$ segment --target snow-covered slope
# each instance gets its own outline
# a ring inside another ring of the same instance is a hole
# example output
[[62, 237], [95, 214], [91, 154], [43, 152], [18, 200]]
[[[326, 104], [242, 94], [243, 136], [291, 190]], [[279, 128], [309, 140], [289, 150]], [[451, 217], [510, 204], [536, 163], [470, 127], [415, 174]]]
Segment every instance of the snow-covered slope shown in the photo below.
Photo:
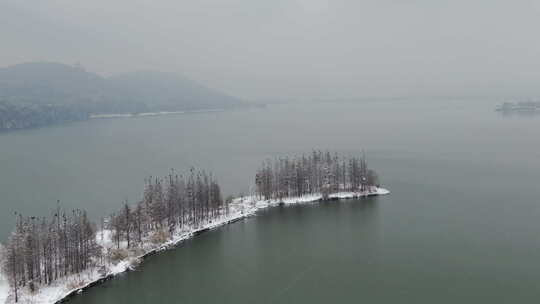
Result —
[[[20, 290], [19, 303], [33, 303], [38, 304], [55, 303], [65, 298], [81, 292], [85, 289], [95, 285], [102, 281], [113, 277], [118, 274], [134, 268], [144, 258], [157, 252], [171, 248], [183, 241], [194, 236], [198, 233], [224, 225], [255, 214], [258, 210], [282, 204], [287, 205], [314, 202], [321, 200], [323, 195], [317, 194], [288, 198], [280, 200], [262, 200], [254, 195], [235, 199], [231, 204], [229, 214], [199, 227], [194, 227], [176, 231], [169, 240], [161, 244], [153, 244], [146, 242], [144, 246], [130, 251], [127, 257], [115, 263], [105, 263], [103, 268], [99, 265], [80, 274], [74, 275], [55, 282], [50, 286], [41, 286], [37, 292], [32, 294], [26, 289]], [[370, 196], [390, 194], [385, 188], [375, 188], [370, 191], [362, 192], [342, 192], [331, 194], [329, 199], [347, 199]], [[103, 247], [104, 252], [116, 248], [110, 231], [104, 230], [96, 234], [97, 243]], [[7, 282], [0, 275], [0, 303], [10, 304], [14, 302], [13, 296], [10, 292]]]

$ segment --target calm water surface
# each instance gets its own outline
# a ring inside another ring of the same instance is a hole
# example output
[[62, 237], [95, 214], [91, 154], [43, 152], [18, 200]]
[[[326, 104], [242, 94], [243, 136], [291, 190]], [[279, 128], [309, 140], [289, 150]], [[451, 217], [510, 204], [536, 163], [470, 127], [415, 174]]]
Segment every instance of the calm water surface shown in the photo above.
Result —
[[0, 134], [0, 239], [5, 239], [12, 225], [11, 212], [42, 214], [50, 210], [58, 198], [66, 208], [84, 207], [96, 218], [117, 209], [123, 199], [138, 200], [145, 175], [164, 175], [172, 167], [183, 170], [193, 165], [213, 170], [229, 195], [249, 191], [253, 172], [263, 158], [299, 153], [315, 148], [330, 148], [348, 155], [366, 149], [371, 167], [378, 171], [383, 182], [392, 192], [389, 196], [336, 203], [276, 208], [249, 219], [211, 232], [182, 244], [180, 248], [151, 258], [138, 269], [74, 299], [75, 303], [345, 303], [364, 301], [374, 303], [530, 303], [540, 299], [540, 144], [540, 116], [501, 116], [493, 111], [496, 101], [464, 100], [433, 101], [425, 100], [329, 104], [272, 105], [268, 109], [128, 119], [99, 120], [25, 131]]

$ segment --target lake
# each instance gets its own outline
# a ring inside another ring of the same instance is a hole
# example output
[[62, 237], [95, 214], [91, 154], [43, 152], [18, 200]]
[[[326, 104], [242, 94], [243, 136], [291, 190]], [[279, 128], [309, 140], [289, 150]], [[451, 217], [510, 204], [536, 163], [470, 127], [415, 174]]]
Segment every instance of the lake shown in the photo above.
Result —
[[538, 184], [540, 177], [540, 116], [505, 116], [494, 111], [497, 100], [402, 100], [329, 103], [302, 103], [273, 105], [263, 109], [90, 121], [0, 134], [0, 188], [1, 194], [0, 239], [5, 239], [13, 226], [13, 211], [36, 215], [46, 214], [60, 201], [66, 209], [85, 208], [95, 220], [116, 210], [124, 199], [134, 202], [140, 198], [144, 176], [166, 175], [171, 168], [185, 171], [192, 165], [212, 171], [221, 183], [226, 194], [250, 193], [255, 170], [263, 159], [308, 152], [313, 148], [328, 149], [349, 155], [366, 151], [369, 165], [379, 173], [383, 186], [392, 191], [388, 196], [346, 201], [274, 208], [253, 217], [202, 235], [184, 243], [178, 248], [150, 258], [139, 268], [73, 299], [74, 303], [148, 303], [155, 302], [206, 303], [346, 303], [364, 301], [379, 303], [522, 303], [540, 300], [540, 188]]

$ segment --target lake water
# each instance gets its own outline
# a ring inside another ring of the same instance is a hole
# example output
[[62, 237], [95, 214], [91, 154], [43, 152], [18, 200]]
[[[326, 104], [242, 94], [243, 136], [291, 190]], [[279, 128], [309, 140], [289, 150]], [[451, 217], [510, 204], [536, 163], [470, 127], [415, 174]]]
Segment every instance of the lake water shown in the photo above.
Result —
[[493, 110], [498, 101], [482, 100], [397, 100], [387, 101], [274, 105], [264, 109], [140, 118], [98, 120], [24, 131], [0, 134], [0, 234], [4, 240], [12, 226], [12, 211], [40, 215], [54, 207], [58, 198], [66, 208], [85, 207], [95, 219], [117, 209], [123, 199], [139, 199], [144, 176], [165, 175], [172, 167], [183, 171], [193, 165], [213, 171], [228, 194], [249, 193], [254, 171], [264, 158], [308, 152], [313, 148], [330, 149], [346, 154], [354, 154], [366, 150], [370, 166], [378, 171], [384, 186], [393, 191], [389, 196], [349, 201], [274, 208], [248, 219], [202, 235], [183, 244], [177, 249], [152, 257], [137, 270], [89, 291], [73, 300], [77, 303], [347, 303], [363, 301], [377, 303], [526, 303], [540, 300], [540, 139], [540, 116], [503, 116]]

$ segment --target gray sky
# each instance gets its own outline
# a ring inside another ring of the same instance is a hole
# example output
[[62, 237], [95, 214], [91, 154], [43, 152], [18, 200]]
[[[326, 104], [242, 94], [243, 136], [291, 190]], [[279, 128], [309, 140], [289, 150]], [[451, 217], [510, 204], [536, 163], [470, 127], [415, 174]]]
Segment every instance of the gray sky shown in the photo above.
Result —
[[71, 64], [79, 62], [88, 70], [104, 75], [143, 69], [174, 71], [243, 98], [304, 97], [426, 96], [439, 95], [540, 95], [540, 39], [536, 31], [540, 28], [540, 1], [456, 0], [451, 1], [423, 0], [199, 0], [133, 0], [125, 1], [103, 0], [82, 1], [64, 0], [0, 0], [0, 65], [4, 66], [27, 61], [57, 61]]

